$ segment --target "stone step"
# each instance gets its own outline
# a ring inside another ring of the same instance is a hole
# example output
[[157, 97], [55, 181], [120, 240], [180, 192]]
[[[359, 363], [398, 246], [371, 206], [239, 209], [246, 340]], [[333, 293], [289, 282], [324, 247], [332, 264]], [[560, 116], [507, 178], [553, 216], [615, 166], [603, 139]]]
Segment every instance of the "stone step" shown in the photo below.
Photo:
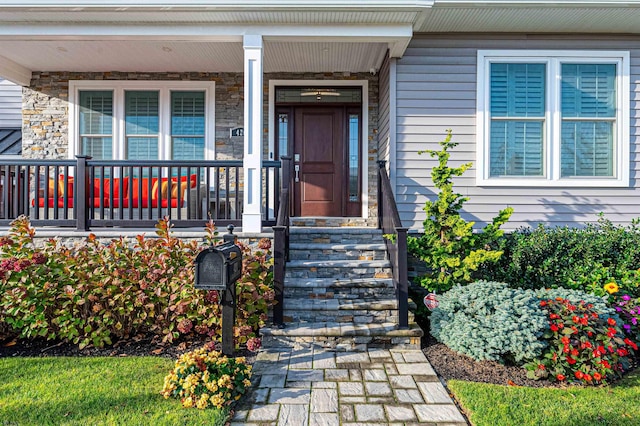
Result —
[[389, 297], [369, 301], [342, 299], [305, 299], [284, 297], [284, 322], [305, 321], [331, 321], [341, 323], [349, 322], [358, 324], [373, 323], [398, 322], [397, 308], [397, 299]]
[[290, 278], [286, 280], [285, 289], [285, 297], [308, 299], [359, 299], [363, 301], [375, 300], [380, 297], [393, 297], [395, 293], [393, 287], [392, 280], [388, 278], [377, 279], [371, 278], [338, 279], [332, 278]]
[[336, 278], [340, 279], [345, 278], [391, 278], [391, 272], [390, 264], [388, 260], [292, 260], [287, 263], [286, 268], [285, 278]]
[[290, 222], [291, 226], [300, 227], [370, 227], [374, 230], [377, 225], [376, 219], [348, 218], [324, 217], [291, 217]]
[[339, 228], [339, 227], [334, 228], [290, 227], [290, 243], [307, 243], [330, 244], [379, 244], [384, 242], [382, 231], [374, 228], [358, 227]]
[[295, 260], [320, 260], [324, 259], [337, 260], [384, 260], [386, 257], [386, 248], [385, 244], [376, 243], [364, 244], [324, 244], [304, 242], [302, 243], [291, 243], [289, 250], [290, 259]]
[[409, 329], [402, 330], [394, 323], [364, 324], [327, 322], [317, 321], [319, 322], [296, 322], [287, 324], [284, 328], [270, 327], [261, 328], [262, 343], [265, 348], [281, 347], [316, 346], [341, 351], [364, 351], [371, 348], [394, 348], [419, 349], [423, 332], [415, 323], [411, 323]]

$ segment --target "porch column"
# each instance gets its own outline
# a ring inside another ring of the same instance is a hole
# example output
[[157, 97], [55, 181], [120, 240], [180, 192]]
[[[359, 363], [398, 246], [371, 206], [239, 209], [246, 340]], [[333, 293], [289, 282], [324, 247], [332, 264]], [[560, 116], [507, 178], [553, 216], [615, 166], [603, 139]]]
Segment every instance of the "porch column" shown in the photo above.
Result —
[[262, 202], [262, 184], [261, 180], [262, 170], [263, 142], [263, 43], [261, 35], [245, 35], [243, 39], [244, 55], [244, 156], [243, 161], [244, 185], [242, 232], [261, 232], [262, 216], [261, 208]]

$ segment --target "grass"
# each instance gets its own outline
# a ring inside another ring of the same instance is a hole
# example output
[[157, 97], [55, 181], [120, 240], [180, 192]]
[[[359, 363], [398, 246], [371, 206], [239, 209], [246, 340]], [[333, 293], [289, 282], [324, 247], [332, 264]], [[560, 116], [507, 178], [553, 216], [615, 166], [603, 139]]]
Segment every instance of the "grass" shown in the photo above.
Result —
[[213, 409], [200, 410], [182, 408], [178, 400], [165, 400], [160, 394], [164, 377], [173, 366], [174, 362], [168, 359], [153, 357], [134, 357], [112, 358], [107, 357], [85, 358], [57, 358], [0, 358], [0, 425], [150, 425], [223, 425], [227, 415], [225, 411]]
[[575, 387], [565, 389], [545, 388], [510, 387], [454, 380], [448, 381], [448, 386], [465, 411], [474, 426], [527, 425], [579, 426], [598, 425], [640, 425], [640, 370], [636, 370], [615, 385], [608, 387], [589, 388]]

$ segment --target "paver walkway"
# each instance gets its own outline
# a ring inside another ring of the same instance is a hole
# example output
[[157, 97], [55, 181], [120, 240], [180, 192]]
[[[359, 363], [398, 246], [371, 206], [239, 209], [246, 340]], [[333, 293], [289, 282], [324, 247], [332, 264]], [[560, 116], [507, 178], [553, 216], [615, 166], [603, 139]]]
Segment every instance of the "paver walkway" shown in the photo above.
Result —
[[465, 420], [456, 407], [421, 350], [397, 350], [371, 349], [367, 352], [336, 352], [319, 349], [270, 348], [261, 350], [253, 367], [255, 385], [245, 403], [236, 410], [232, 425], [360, 426], [388, 424], [393, 425], [466, 425]]

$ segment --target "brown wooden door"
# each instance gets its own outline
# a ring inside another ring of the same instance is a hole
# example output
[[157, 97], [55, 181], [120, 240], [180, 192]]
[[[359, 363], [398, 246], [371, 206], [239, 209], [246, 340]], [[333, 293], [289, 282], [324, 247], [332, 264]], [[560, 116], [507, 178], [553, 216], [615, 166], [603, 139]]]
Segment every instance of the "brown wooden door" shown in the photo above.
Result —
[[[294, 149], [294, 168], [299, 165], [298, 181], [295, 180], [296, 174], [294, 170], [295, 209], [295, 216], [330, 216], [339, 217], [344, 215], [344, 201], [346, 192], [344, 174], [345, 162], [344, 107], [296, 107], [295, 112]], [[300, 161], [295, 161], [297, 153]]]

